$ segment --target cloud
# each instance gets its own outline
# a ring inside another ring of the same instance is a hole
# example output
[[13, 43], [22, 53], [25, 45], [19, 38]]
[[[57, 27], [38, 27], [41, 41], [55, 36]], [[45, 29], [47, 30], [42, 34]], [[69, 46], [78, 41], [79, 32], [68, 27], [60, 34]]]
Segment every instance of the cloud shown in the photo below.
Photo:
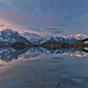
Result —
[[84, 31], [88, 32], [87, 27], [88, 29], [88, 1], [86, 0], [18, 0], [0, 0], [0, 23], [3, 22], [4, 24], [3, 20], [10, 24], [11, 25], [15, 25], [15, 27], [19, 28], [20, 32], [21, 30], [32, 31], [38, 31], [44, 32], [51, 31], [51, 30], [46, 29], [50, 27], [55, 28], [57, 27], [60, 28], [56, 30], [65, 30], [63, 31], [73, 33], [78, 32], [84, 32]]

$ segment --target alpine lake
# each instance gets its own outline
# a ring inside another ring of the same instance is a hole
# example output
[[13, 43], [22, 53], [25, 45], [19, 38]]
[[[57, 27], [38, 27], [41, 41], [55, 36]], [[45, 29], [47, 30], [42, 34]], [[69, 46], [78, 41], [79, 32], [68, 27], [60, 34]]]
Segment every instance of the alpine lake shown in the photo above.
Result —
[[88, 49], [86, 48], [83, 50], [79, 50], [72, 48], [65, 48], [51, 49], [47, 49], [40, 47], [36, 47], [32, 48], [23, 48], [19, 49], [11, 48], [0, 48], [0, 88], [88, 88]]

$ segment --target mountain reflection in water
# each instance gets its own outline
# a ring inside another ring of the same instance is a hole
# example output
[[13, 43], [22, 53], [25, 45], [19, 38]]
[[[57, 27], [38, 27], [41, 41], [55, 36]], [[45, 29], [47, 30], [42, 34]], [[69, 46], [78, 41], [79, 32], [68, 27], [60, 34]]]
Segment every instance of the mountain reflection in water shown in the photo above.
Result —
[[[88, 48], [83, 49], [67, 48], [57, 48], [59, 49], [51, 48], [35, 47], [33, 48], [16, 49], [12, 48], [1, 48], [0, 51], [0, 73], [0, 88], [88, 88], [88, 52]], [[81, 59], [76, 59], [79, 58]], [[5, 64], [2, 63], [4, 62]], [[31, 59], [33, 60], [30, 60]]]
[[56, 49], [52, 48], [54, 49], [50, 48], [49, 49], [40, 47], [35, 47], [33, 48], [29, 48], [31, 49], [26, 48], [22, 49], [8, 48], [0, 48], [0, 58], [2, 61], [9, 62], [13, 60], [20, 58], [18, 57], [29, 58], [38, 57], [44, 55], [52, 56], [52, 55], [60, 57], [61, 56], [72, 56], [79, 57], [83, 57], [88, 55], [88, 51], [84, 49], [80, 50], [78, 50], [74, 48], [60, 48]]

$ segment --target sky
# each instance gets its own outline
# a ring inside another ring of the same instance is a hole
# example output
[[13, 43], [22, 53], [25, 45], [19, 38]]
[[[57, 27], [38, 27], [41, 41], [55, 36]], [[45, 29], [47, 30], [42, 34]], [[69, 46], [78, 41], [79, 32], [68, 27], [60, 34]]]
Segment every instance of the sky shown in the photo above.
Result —
[[13, 28], [11, 29], [16, 30], [21, 32], [25, 31], [34, 32], [44, 32], [49, 33], [53, 31], [51, 30], [55, 30], [55, 32], [62, 33], [60, 32], [69, 33], [88, 33], [88, 0], [0, 0], [0, 30], [2, 30], [4, 28]]

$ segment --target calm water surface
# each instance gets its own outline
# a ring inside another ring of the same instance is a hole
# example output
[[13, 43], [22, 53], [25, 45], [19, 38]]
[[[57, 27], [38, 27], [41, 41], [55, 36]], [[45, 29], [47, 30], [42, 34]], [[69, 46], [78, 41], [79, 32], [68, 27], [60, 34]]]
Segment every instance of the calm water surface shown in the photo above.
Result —
[[22, 49], [14, 49], [10, 48], [8, 49], [4, 48], [3, 50], [1, 47], [0, 52], [0, 59], [1, 57], [0, 64], [0, 88], [88, 88], [88, 55], [87, 51], [81, 51], [73, 49], [56, 49], [56, 50], [40, 48]]

